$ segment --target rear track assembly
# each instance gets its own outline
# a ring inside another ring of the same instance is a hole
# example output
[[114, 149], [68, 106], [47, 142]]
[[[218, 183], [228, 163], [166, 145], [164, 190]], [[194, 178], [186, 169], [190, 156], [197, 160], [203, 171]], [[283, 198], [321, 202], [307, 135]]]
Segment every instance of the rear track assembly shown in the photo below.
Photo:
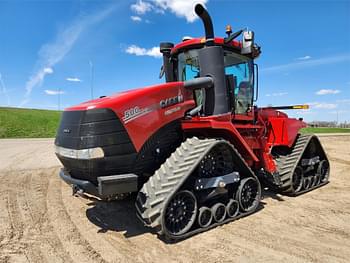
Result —
[[279, 190], [284, 194], [296, 196], [310, 191], [328, 183], [330, 169], [328, 159], [316, 135], [299, 135], [290, 153], [286, 155], [282, 155], [275, 159], [282, 184]]

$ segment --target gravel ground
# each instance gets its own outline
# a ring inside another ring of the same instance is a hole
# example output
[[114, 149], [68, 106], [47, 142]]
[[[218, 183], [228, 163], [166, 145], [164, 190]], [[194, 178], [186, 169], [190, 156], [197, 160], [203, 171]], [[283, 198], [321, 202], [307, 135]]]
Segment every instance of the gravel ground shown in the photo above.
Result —
[[295, 198], [282, 196], [266, 192], [262, 201], [263, 209], [252, 215], [174, 244], [166, 244], [155, 235], [148, 232], [136, 218], [134, 205], [132, 200], [105, 203], [100, 201], [72, 197], [70, 188], [58, 178], [59, 163], [54, 155], [53, 139], [18, 139], [0, 140], [0, 262], [231, 262], [235, 261], [244, 262], [350, 262], [350, 135], [320, 137], [331, 162], [331, 182], [324, 187]]

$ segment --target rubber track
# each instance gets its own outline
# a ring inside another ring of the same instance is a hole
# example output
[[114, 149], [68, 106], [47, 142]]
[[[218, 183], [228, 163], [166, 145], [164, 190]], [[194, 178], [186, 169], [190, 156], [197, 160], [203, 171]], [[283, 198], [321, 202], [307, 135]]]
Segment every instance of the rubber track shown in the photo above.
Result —
[[282, 182], [281, 191], [283, 194], [292, 195], [296, 196], [310, 191], [328, 183], [328, 181], [298, 192], [296, 193], [293, 192], [292, 183], [292, 178], [294, 171], [299, 163], [304, 152], [307, 146], [312, 139], [318, 140], [317, 136], [309, 134], [307, 135], [299, 135], [294, 146], [293, 147], [292, 151], [289, 155], [280, 157], [276, 159], [276, 163], [280, 177]]
[[[200, 139], [193, 137], [182, 143], [176, 150], [149, 179], [143, 186], [138, 195], [136, 202], [136, 206], [137, 216], [148, 226], [157, 230], [158, 234], [166, 234], [166, 236], [172, 239], [182, 239], [200, 232], [202, 232], [219, 225], [223, 224], [254, 212], [243, 213], [234, 218], [230, 218], [220, 223], [216, 223], [211, 225], [206, 228], [199, 228], [192, 231], [188, 232], [181, 236], [171, 236], [162, 229], [162, 212], [167, 203], [191, 174], [205, 155], [216, 145], [223, 142], [227, 143], [227, 141], [218, 139]], [[244, 160], [236, 150], [232, 147], [239, 158], [244, 162]], [[255, 177], [255, 175], [249, 167], [252, 176]]]

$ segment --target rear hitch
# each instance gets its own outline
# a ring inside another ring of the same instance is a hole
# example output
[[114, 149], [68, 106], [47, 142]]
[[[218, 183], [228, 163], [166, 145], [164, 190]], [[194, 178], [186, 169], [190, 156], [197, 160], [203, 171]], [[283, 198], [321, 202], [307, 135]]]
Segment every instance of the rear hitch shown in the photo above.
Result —
[[84, 192], [83, 189], [80, 188], [76, 185], [72, 185], [72, 195], [76, 197], [82, 197], [84, 196]]

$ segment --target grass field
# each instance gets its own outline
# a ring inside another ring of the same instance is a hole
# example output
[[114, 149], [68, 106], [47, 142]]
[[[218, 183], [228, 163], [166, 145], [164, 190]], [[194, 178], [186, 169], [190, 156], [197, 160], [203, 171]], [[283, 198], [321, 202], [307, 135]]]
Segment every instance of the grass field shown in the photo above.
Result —
[[[47, 138], [54, 137], [56, 133], [58, 126], [61, 113], [60, 111], [44, 110], [30, 109], [8, 108], [4, 108], [0, 107], [0, 138]], [[301, 130], [302, 133], [350, 133], [350, 129], [340, 128], [313, 128], [309, 127]]]
[[338, 128], [320, 127], [314, 128], [312, 127], [302, 128], [301, 133], [307, 134], [305, 133], [350, 133], [350, 129], [346, 128]]
[[59, 121], [61, 113], [60, 111], [43, 110], [31, 109], [7, 108], [0, 108], [0, 138], [47, 138], [55, 136]]

